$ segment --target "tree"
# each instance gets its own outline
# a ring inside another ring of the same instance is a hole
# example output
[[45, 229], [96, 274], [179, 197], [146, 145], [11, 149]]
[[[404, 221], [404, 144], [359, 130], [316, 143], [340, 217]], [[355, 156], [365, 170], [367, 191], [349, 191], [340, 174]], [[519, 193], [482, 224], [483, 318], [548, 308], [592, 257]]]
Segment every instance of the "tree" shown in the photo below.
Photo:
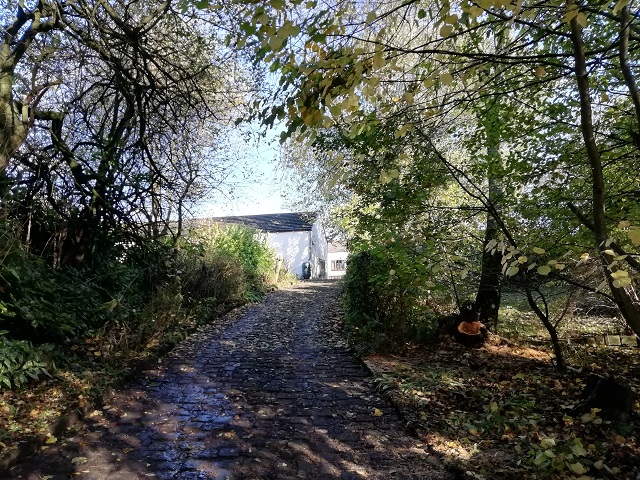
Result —
[[58, 11], [58, 3], [45, 3], [39, 2], [33, 10], [25, 10], [22, 4], [12, 6], [16, 11], [15, 17], [10, 19], [6, 13], [2, 19], [3, 34], [0, 49], [0, 172], [6, 168], [11, 158], [26, 139], [29, 130], [36, 120], [56, 120], [56, 113], [37, 108], [43, 96], [57, 82], [55, 78], [42, 83], [38, 82], [37, 71], [30, 79], [26, 79], [24, 94], [21, 99], [16, 99], [13, 89], [18, 66], [38, 37], [59, 28]]
[[[168, 221], [181, 216], [188, 201], [204, 195], [217, 181], [206, 176], [224, 169], [225, 159], [216, 157], [223, 131], [231, 129], [243, 94], [252, 87], [240, 63], [223, 47], [221, 39], [212, 34], [221, 18], [196, 11], [178, 13], [168, 1], [151, 7], [139, 1], [117, 6], [102, 1], [65, 3], [52, 1], [39, 3], [30, 10], [20, 4], [13, 5], [17, 12], [15, 19], [7, 19], [7, 34], [3, 37], [4, 67], [3, 85], [4, 111], [11, 113], [0, 129], [6, 140], [4, 169], [11, 158], [8, 181], [30, 186], [30, 198], [44, 198], [64, 221], [59, 228], [61, 250], [56, 254], [61, 263], [79, 265], [115, 231], [158, 235], [167, 233]], [[23, 210], [30, 211], [29, 199]]]
[[[623, 198], [635, 198], [639, 99], [635, 82], [637, 42], [630, 42], [638, 33], [635, 3], [623, 0], [614, 4], [549, 1], [541, 4], [485, 0], [476, 2], [392, 2], [381, 5], [362, 5], [357, 2], [321, 5], [311, 3], [306, 11], [298, 2], [292, 15], [280, 2], [273, 5], [246, 3], [238, 39], [255, 47], [256, 59], [281, 72], [280, 86], [274, 98], [256, 107], [256, 113], [267, 125], [284, 118], [289, 130], [282, 136], [312, 135], [335, 124], [350, 138], [394, 124], [402, 141], [417, 145], [432, 133], [432, 127], [480, 102], [498, 98], [523, 107], [508, 123], [520, 123], [521, 136], [509, 139], [510, 149], [502, 171], [512, 184], [515, 198], [503, 214], [493, 211], [483, 192], [472, 186], [469, 191], [490, 211], [508, 240], [494, 239], [502, 243], [503, 271], [511, 277], [521, 271], [559, 275], [563, 280], [581, 284], [561, 273], [562, 258], [572, 258], [576, 264], [588, 248], [578, 243], [579, 237], [589, 235], [611, 295], [630, 327], [640, 335], [640, 307], [633, 286], [634, 250], [640, 242], [638, 202], [622, 202]], [[516, 234], [530, 252], [541, 248], [527, 239], [541, 226], [557, 240], [574, 236], [576, 246], [564, 248], [551, 265], [537, 265], [514, 243]], [[446, 156], [441, 156], [451, 174], [460, 185], [475, 179], [459, 169]], [[537, 215], [528, 231], [513, 226], [518, 219]], [[499, 39], [494, 48], [486, 49], [486, 35]], [[577, 234], [576, 219], [587, 228]], [[431, 137], [432, 147], [444, 140]], [[600, 98], [594, 112], [592, 97]]]

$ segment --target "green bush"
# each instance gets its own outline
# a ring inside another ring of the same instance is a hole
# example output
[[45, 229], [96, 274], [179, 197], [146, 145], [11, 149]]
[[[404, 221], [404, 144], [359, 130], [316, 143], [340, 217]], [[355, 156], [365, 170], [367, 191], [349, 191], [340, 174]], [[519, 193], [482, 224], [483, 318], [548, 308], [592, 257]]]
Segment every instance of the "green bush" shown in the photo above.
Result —
[[383, 249], [355, 253], [350, 256], [344, 286], [345, 298], [344, 302], [346, 322], [351, 336], [363, 349], [377, 351], [398, 351], [403, 349], [408, 342], [424, 342], [433, 339], [437, 333], [437, 317], [427, 306], [425, 301], [426, 289], [420, 288], [420, 278], [398, 278], [405, 272], [411, 272], [399, 260], [411, 262], [410, 258], [402, 255], [396, 256]]
[[179, 285], [167, 283], [157, 289], [146, 304], [138, 310], [124, 305], [114, 307], [115, 316], [111, 321], [105, 324], [97, 336], [99, 340], [99, 351], [105, 362], [115, 366], [125, 364], [139, 356], [144, 356], [145, 350], [163, 346], [169, 343], [175, 343], [171, 340], [177, 335], [182, 339], [194, 325], [189, 312], [185, 307]]
[[187, 255], [183, 257], [181, 262], [183, 267], [181, 274], [184, 294], [188, 304], [194, 306], [197, 310], [197, 316], [206, 318], [217, 315], [244, 302], [248, 288], [245, 276], [241, 264], [233, 258], [216, 251], [208, 251], [201, 256]]
[[102, 306], [101, 295], [93, 281], [72, 270], [66, 271], [54, 270], [40, 258], [17, 249], [6, 255], [0, 267], [0, 321], [3, 328], [9, 330], [13, 337], [26, 338], [37, 336], [47, 341], [63, 342], [82, 336], [91, 328], [103, 321], [106, 313]]
[[[206, 279], [214, 284], [207, 286], [203, 291], [213, 290], [214, 292], [228, 290], [231, 299], [242, 289], [242, 300], [249, 300], [260, 298], [265, 292], [270, 284], [276, 283], [276, 262], [275, 255], [259, 232], [254, 229], [239, 225], [222, 227], [218, 226], [202, 228], [192, 232], [188, 241], [190, 252], [197, 251], [200, 256], [200, 263], [199, 267], [204, 269], [203, 274]], [[244, 285], [238, 283], [237, 279], [230, 279], [239, 274], [244, 279]], [[231, 280], [232, 284], [228, 285], [223, 284]]]
[[0, 386], [5, 386], [8, 388], [19, 388], [25, 385], [32, 380], [37, 380], [43, 375], [50, 376], [49, 370], [56, 368], [53, 360], [55, 345], [45, 344], [37, 346], [33, 346], [30, 342], [22, 340], [9, 340], [2, 335], [7, 331], [0, 332]]
[[[86, 338], [97, 338], [101, 343], [101, 351], [108, 358], [122, 348], [118, 355], [123, 358], [147, 343], [155, 327], [162, 331], [167, 327], [148, 313], [152, 304], [163, 297], [161, 290], [169, 282], [171, 267], [171, 249], [159, 242], [144, 242], [124, 248], [124, 243], [104, 246], [103, 254], [89, 265], [81, 268], [54, 268], [41, 257], [28, 252], [6, 224], [0, 224], [0, 252], [3, 261], [0, 265], [0, 327], [6, 331], [5, 348], [0, 354], [13, 356], [4, 358], [0, 356], [0, 362], [5, 361], [5, 368], [20, 368], [20, 356], [15, 352], [40, 352], [49, 343], [69, 347], [75, 344], [83, 345]], [[19, 385], [34, 377], [26, 371], [13, 385]], [[36, 369], [42, 366], [42, 361], [32, 360], [28, 367]], [[2, 385], [9, 386], [5, 380]]]

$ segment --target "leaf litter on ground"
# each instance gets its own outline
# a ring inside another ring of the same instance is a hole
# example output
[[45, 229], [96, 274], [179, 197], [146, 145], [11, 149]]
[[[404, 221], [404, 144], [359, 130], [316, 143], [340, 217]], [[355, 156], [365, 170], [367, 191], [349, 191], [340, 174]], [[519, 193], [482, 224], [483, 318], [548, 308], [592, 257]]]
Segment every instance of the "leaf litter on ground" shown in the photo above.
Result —
[[581, 346], [570, 353], [570, 367], [566, 373], [559, 373], [553, 368], [551, 355], [541, 350], [512, 344], [502, 345], [487, 345], [479, 349], [468, 349], [447, 341], [441, 344], [410, 348], [403, 356], [371, 355], [364, 360], [374, 373], [377, 388], [391, 399], [403, 413], [410, 427], [449, 463], [467, 472], [469, 477], [478, 478], [618, 479], [635, 479], [640, 472], [639, 412], [640, 405], [636, 402], [634, 418], [627, 424], [615, 424], [600, 417], [598, 408], [582, 414], [573, 413], [581, 398], [588, 374], [614, 375], [636, 393], [640, 392], [640, 372], [638, 349]]

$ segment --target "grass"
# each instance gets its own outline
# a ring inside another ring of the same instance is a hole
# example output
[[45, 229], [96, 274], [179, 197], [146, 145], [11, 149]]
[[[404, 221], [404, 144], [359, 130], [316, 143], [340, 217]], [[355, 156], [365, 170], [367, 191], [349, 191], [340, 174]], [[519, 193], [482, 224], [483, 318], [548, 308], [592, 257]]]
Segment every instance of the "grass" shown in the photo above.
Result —
[[[599, 313], [607, 309], [586, 303], [585, 299], [580, 297], [568, 299], [568, 292], [563, 290], [554, 291], [553, 290], [544, 292], [548, 302], [552, 320], [557, 323], [557, 328], [560, 338], [569, 339], [590, 336], [597, 336], [625, 334], [626, 328], [625, 322], [615, 316], [591, 313], [594, 312]], [[541, 322], [531, 310], [528, 304], [524, 293], [511, 291], [502, 294], [502, 301], [499, 316], [499, 334], [507, 338], [523, 341], [531, 340], [538, 341], [548, 339], [548, 334]], [[567, 309], [564, 312], [568, 300], [571, 300]]]

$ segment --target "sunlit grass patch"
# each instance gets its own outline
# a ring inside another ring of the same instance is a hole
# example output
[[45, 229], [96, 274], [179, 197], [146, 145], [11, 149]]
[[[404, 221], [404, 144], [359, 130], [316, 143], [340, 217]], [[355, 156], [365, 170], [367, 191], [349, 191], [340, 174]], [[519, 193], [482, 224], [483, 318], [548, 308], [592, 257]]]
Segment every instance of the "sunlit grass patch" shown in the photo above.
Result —
[[[587, 337], [601, 337], [605, 335], [625, 333], [626, 325], [622, 319], [614, 315], [603, 315], [608, 310], [603, 306], [596, 305], [591, 308], [583, 307], [581, 303], [574, 301], [561, 291], [551, 294], [547, 293], [550, 315], [561, 339], [579, 339]], [[535, 341], [546, 340], [550, 337], [542, 323], [532, 311], [526, 300], [523, 292], [505, 292], [503, 296], [499, 313], [498, 332], [501, 336], [514, 340]]]

